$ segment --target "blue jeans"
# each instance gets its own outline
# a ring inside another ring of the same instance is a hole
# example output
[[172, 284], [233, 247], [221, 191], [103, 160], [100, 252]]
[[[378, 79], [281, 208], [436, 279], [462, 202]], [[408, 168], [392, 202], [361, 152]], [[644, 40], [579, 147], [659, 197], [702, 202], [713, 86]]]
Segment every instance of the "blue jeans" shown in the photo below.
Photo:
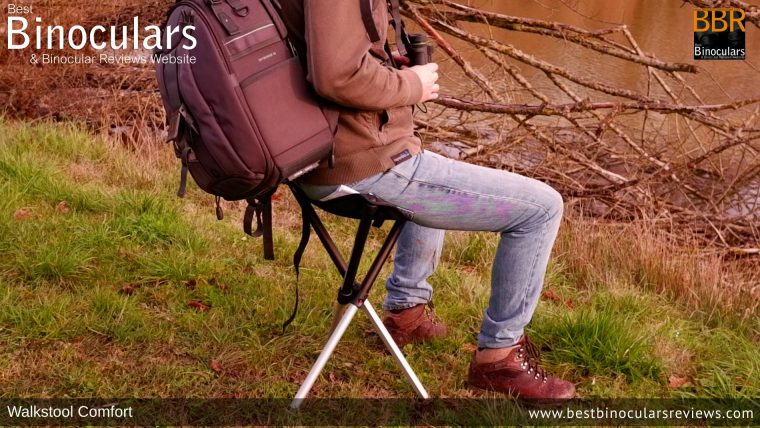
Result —
[[[500, 348], [511, 346], [522, 337], [525, 327], [531, 319], [539, 300], [552, 247], [557, 235], [563, 212], [562, 196], [549, 186], [536, 180], [505, 171], [483, 167], [449, 159], [431, 152], [425, 151], [386, 172], [346, 185], [363, 194], [372, 194], [409, 212], [412, 220], [404, 228], [398, 242], [393, 272], [386, 281], [387, 295], [384, 304], [385, 310], [402, 309], [430, 302], [433, 290], [427, 279], [433, 274], [439, 261], [444, 238], [444, 229], [451, 230], [500, 232], [501, 237], [493, 264], [490, 301], [484, 315], [478, 339], [479, 347]], [[334, 191], [336, 186], [301, 185], [311, 199], [321, 199]]]

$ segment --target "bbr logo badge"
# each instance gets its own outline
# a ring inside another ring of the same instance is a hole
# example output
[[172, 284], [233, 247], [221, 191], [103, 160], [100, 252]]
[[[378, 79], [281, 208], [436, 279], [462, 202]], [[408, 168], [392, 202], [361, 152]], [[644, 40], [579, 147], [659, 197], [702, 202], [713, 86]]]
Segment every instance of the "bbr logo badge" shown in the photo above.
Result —
[[734, 60], [744, 60], [746, 54], [745, 43], [746, 35], [745, 18], [746, 14], [744, 10], [736, 8], [699, 8], [694, 11], [694, 60], [719, 60], [723, 59]]

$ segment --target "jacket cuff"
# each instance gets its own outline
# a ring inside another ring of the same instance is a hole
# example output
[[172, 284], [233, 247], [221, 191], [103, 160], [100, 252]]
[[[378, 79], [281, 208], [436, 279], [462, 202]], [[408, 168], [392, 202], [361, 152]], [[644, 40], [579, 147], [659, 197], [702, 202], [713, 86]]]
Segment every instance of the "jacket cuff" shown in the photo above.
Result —
[[413, 105], [418, 103], [422, 100], [423, 90], [422, 83], [420, 79], [416, 73], [410, 69], [406, 68], [399, 71], [401, 77], [410, 89], [407, 105]]

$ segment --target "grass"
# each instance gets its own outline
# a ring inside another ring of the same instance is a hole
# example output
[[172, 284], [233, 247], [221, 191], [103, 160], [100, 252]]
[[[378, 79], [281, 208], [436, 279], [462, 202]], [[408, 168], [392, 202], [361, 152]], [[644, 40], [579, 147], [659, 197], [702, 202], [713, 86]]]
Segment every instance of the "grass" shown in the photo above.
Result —
[[[292, 397], [321, 348], [330, 327], [337, 273], [315, 239], [302, 262], [302, 301], [297, 319], [284, 335], [279, 328], [291, 309], [295, 276], [288, 260], [299, 240], [300, 218], [294, 202], [284, 192], [275, 204], [276, 262], [264, 262], [259, 241], [247, 239], [241, 232], [242, 207], [228, 202], [225, 222], [215, 221], [211, 198], [192, 187], [186, 200], [174, 197], [178, 169], [167, 147], [136, 153], [93, 138], [69, 125], [0, 123], [0, 370], [0, 389], [4, 397]], [[639, 227], [615, 228], [571, 218], [565, 224], [548, 274], [544, 299], [529, 330], [544, 352], [545, 367], [575, 382], [582, 397], [760, 397], [760, 363], [757, 300], [748, 290], [727, 288], [721, 262], [688, 250], [677, 250], [663, 237], [645, 234]], [[439, 272], [433, 278], [437, 314], [450, 326], [451, 335], [438, 343], [406, 348], [406, 354], [432, 395], [447, 397], [480, 396], [463, 382], [487, 298], [491, 259], [498, 237], [492, 234], [449, 233]], [[349, 331], [312, 393], [324, 397], [409, 397], [414, 395], [389, 357], [381, 351], [363, 314]], [[327, 222], [340, 246], [347, 251], [355, 225], [351, 221], [330, 218]], [[383, 298], [383, 286], [376, 286], [371, 297], [378, 304]], [[673, 376], [687, 380], [676, 388], [668, 385]], [[379, 249], [378, 236], [373, 237], [369, 248]]]

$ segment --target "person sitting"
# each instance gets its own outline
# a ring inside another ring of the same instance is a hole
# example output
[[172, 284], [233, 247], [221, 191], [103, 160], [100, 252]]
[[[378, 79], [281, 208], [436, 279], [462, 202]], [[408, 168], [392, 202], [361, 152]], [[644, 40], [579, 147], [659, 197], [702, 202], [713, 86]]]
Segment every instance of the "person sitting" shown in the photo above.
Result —
[[532, 318], [539, 300], [550, 255], [563, 216], [563, 200], [558, 192], [542, 182], [506, 171], [488, 168], [446, 158], [423, 149], [414, 131], [413, 105], [436, 99], [439, 93], [438, 64], [396, 68], [386, 48], [388, 13], [386, 1], [374, 0], [371, 12], [381, 40], [372, 43], [362, 19], [360, 1], [279, 0], [291, 39], [308, 71], [308, 79], [320, 96], [331, 102], [338, 115], [333, 166], [326, 162], [299, 180], [299, 185], [310, 198], [317, 200], [332, 194], [342, 184], [364, 194], [372, 194], [406, 212], [410, 219], [399, 238], [393, 270], [386, 282], [387, 294], [383, 306], [387, 313], [383, 322], [399, 345], [437, 339], [447, 334], [447, 328], [433, 320], [426, 308], [432, 299], [433, 289], [428, 280], [438, 265], [444, 240], [444, 230], [491, 231], [501, 233], [493, 264], [489, 305], [484, 313], [475, 353], [469, 370], [468, 381], [474, 387], [511, 394], [527, 401], [567, 400], [575, 396], [574, 384], [544, 372], [537, 362], [537, 351], [525, 334], [525, 328]]

